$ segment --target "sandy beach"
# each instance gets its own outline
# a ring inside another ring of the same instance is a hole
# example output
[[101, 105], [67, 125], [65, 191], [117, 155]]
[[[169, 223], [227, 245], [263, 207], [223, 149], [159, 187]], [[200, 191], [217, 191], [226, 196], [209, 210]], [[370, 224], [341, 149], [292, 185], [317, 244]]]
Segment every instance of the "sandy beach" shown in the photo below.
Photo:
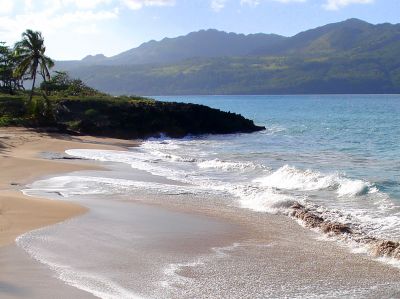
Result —
[[0, 246], [8, 245], [14, 242], [15, 238], [19, 235], [30, 230], [59, 222], [71, 217], [84, 213], [86, 209], [80, 206], [66, 202], [46, 200], [24, 196], [18, 189], [34, 179], [46, 175], [80, 170], [97, 169], [101, 168], [78, 161], [64, 160], [50, 160], [39, 157], [39, 153], [46, 152], [64, 153], [66, 149], [75, 147], [93, 149], [117, 149], [121, 150], [123, 145], [133, 146], [137, 143], [112, 139], [88, 137], [73, 137], [64, 135], [40, 133], [25, 129], [17, 128], [1, 128], [0, 133], [0, 182]]
[[[86, 149], [124, 150], [137, 143], [111, 139], [68, 136], [33, 132], [29, 130], [12, 128], [0, 130], [1, 152], [0, 165], [7, 170], [0, 173], [1, 207], [0, 294], [2, 298], [72, 298], [109, 297], [111, 292], [117, 298], [170, 298], [278, 298], [282, 295], [303, 298], [299, 294], [328, 298], [346, 297], [367, 298], [396, 298], [399, 293], [399, 269], [374, 260], [369, 255], [352, 253], [348, 248], [331, 241], [321, 241], [318, 234], [301, 226], [287, 216], [259, 213], [225, 204], [217, 198], [192, 198], [187, 195], [163, 195], [161, 188], [152, 195], [141, 192], [129, 192], [121, 197], [113, 196], [112, 200], [106, 196], [81, 198], [78, 205], [74, 202], [25, 197], [20, 190], [27, 184], [44, 176], [56, 176], [73, 172], [78, 176], [116, 179], [120, 176], [135, 181], [152, 182], [175, 186], [177, 182], [121, 165], [114, 169], [103, 168], [102, 164], [76, 159], [63, 159], [65, 150], [73, 148]], [[32, 259], [32, 248], [46, 250], [46, 243], [41, 244], [41, 232], [26, 238], [17, 246], [13, 244], [15, 237], [40, 227], [47, 227], [43, 233], [53, 240], [53, 251], [58, 253], [56, 260], [68, 267], [48, 269], [49, 261], [45, 260], [43, 265]], [[95, 270], [101, 273], [113, 273], [113, 267], [118, 270], [113, 277], [118, 284], [88, 276], [86, 269]], [[52, 159], [42, 153], [58, 153], [57, 159]], [[55, 224], [71, 218], [67, 223]], [[68, 269], [78, 269], [71, 274]], [[99, 286], [97, 291], [92, 286]]]
[[0, 128], [0, 266], [2, 270], [0, 274], [0, 297], [5, 298], [18, 298], [22, 297], [39, 298], [46, 296], [54, 296], [58, 298], [85, 297], [91, 297], [88, 293], [67, 286], [62, 282], [54, 278], [46, 268], [33, 260], [22, 250], [14, 245], [16, 237], [26, 232], [60, 222], [85, 213], [87, 209], [79, 205], [63, 201], [56, 201], [25, 196], [20, 190], [22, 186], [41, 176], [87, 169], [102, 169], [93, 165], [85, 164], [78, 160], [70, 160], [56, 159], [52, 160], [41, 158], [39, 153], [50, 152], [63, 154], [66, 149], [74, 147], [96, 149], [123, 149], [122, 146], [135, 146], [135, 142], [124, 141], [105, 138], [84, 137], [75, 137], [64, 135], [43, 133], [21, 128]]

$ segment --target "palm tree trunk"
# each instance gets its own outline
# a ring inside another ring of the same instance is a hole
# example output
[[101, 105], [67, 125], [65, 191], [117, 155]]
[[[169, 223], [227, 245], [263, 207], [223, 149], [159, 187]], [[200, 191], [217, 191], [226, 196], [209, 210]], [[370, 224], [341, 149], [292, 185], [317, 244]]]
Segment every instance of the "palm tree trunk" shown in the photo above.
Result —
[[33, 76], [33, 80], [31, 92], [30, 91], [29, 103], [33, 102], [32, 101], [34, 90], [35, 83], [36, 79], [36, 71]]

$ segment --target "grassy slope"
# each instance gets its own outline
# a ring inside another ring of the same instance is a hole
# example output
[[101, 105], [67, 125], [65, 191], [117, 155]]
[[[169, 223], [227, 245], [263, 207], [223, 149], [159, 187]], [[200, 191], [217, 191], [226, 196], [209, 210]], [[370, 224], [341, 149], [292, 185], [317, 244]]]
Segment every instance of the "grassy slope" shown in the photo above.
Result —
[[247, 57], [190, 60], [173, 65], [133, 66], [95, 66], [72, 70], [70, 74], [83, 78], [88, 85], [115, 94], [129, 94], [133, 93], [154, 95], [165, 94], [236, 94], [330, 93], [400, 93], [400, 60], [397, 54], [400, 47], [388, 53], [381, 52], [356, 54], [348, 53], [337, 55], [316, 55], [311, 57], [291, 56]]

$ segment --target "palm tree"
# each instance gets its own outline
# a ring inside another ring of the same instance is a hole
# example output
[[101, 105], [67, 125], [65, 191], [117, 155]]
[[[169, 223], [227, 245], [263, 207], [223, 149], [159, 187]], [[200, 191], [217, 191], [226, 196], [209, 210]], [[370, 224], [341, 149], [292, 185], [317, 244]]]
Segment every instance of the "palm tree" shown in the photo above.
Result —
[[22, 40], [16, 43], [14, 47], [16, 56], [18, 61], [16, 70], [15, 71], [17, 75], [21, 77], [25, 76], [32, 80], [32, 88], [30, 93], [29, 102], [33, 101], [32, 100], [35, 85], [37, 73], [39, 71], [45, 81], [50, 79], [50, 74], [49, 69], [55, 65], [52, 59], [45, 55], [46, 48], [44, 45], [44, 39], [42, 36], [41, 32], [31, 30], [27, 29], [22, 35]]

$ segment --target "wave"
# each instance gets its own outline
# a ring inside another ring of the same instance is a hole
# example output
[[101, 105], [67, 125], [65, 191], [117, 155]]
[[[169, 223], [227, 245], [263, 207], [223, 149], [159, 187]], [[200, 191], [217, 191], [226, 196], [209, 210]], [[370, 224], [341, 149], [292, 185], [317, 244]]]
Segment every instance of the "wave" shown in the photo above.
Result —
[[241, 162], [223, 161], [219, 159], [214, 159], [212, 160], [208, 160], [202, 161], [197, 163], [197, 166], [201, 169], [217, 169], [225, 171], [236, 170], [242, 171], [247, 170], [252, 170], [264, 168], [263, 166], [254, 163], [248, 162]]
[[260, 186], [288, 190], [310, 191], [319, 190], [336, 190], [338, 197], [347, 196], [358, 196], [378, 192], [378, 190], [372, 183], [359, 180], [352, 180], [344, 177], [337, 173], [328, 175], [312, 170], [302, 170], [292, 166], [284, 165], [271, 174], [267, 176], [255, 179], [254, 182], [259, 184]]
[[[384, 242], [399, 234], [400, 220], [400, 211], [396, 213], [398, 206], [371, 182], [358, 179], [351, 179], [340, 173], [325, 173], [308, 169], [300, 169], [293, 166], [285, 165], [272, 172], [262, 165], [246, 161], [233, 161], [217, 159], [205, 159], [200, 155], [195, 155], [191, 151], [188, 159], [184, 157], [186, 143], [193, 141], [176, 142], [165, 141], [150, 143], [134, 152], [128, 152], [81, 150], [71, 150], [66, 153], [89, 159], [127, 163], [136, 168], [191, 184], [191, 187], [168, 187], [166, 190], [163, 184], [155, 185], [130, 185], [129, 188], [142, 188], [156, 192], [182, 194], [180, 193], [223, 195], [231, 199], [242, 208], [250, 209], [257, 212], [280, 213], [293, 217], [309, 227], [318, 229], [325, 233], [338, 235], [348, 234], [351, 230], [351, 238], [362, 244], [376, 248], [380, 255], [392, 256], [396, 254], [387, 248], [394, 244]], [[230, 176], [232, 172], [239, 174], [246, 170], [246, 181], [240, 180], [233, 183], [232, 179], [237, 179], [244, 176]], [[301, 213], [293, 213], [295, 206], [302, 206]], [[306, 224], [311, 219], [317, 220], [318, 225]], [[261, 173], [255, 170], [259, 170], [263, 173], [270, 172], [262, 177], [254, 178]], [[310, 196], [328, 196], [328, 200]], [[336, 196], [340, 200], [334, 200], [330, 195]], [[163, 164], [159, 161], [175, 163]], [[370, 244], [364, 240], [374, 240]], [[124, 193], [124, 186], [119, 189]], [[362, 201], [355, 201], [358, 196]], [[319, 194], [315, 191], [325, 191]], [[249, 175], [253, 180], [248, 181]]]
[[175, 162], [180, 159], [174, 157], [170, 157], [165, 154], [160, 154], [156, 155], [145, 152], [135, 151], [136, 152], [126, 151], [100, 150], [71, 149], [66, 151], [66, 154], [75, 157], [105, 162], [110, 162], [121, 163], [129, 165], [133, 168], [145, 171], [157, 176], [163, 176], [169, 179], [176, 179], [180, 180], [185, 177], [185, 174], [181, 171], [177, 169], [164, 167], [159, 165], [159, 161], [167, 159], [171, 159], [171, 162]]
[[154, 182], [145, 182], [122, 179], [100, 177], [82, 176], [61, 176], [43, 180], [37, 181], [21, 191], [26, 195], [33, 196], [45, 193], [54, 195], [55, 194], [66, 198], [74, 196], [85, 195], [123, 194], [130, 194], [131, 191], [142, 190], [170, 195], [207, 193], [207, 190], [202, 191], [189, 186], [182, 186], [165, 184]]

